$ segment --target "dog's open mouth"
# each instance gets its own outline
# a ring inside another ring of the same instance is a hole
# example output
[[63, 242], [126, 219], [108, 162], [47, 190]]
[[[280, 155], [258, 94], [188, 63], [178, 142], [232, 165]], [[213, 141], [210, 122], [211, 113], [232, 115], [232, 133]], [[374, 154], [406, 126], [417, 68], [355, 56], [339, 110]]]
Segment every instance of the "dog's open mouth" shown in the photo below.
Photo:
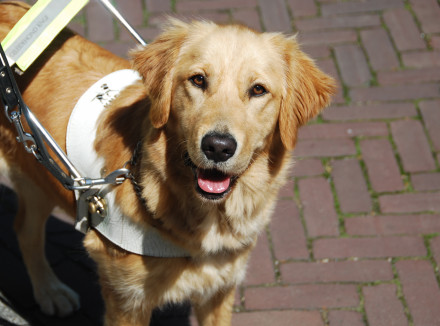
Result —
[[211, 169], [207, 170], [196, 168], [195, 173], [197, 184], [196, 190], [204, 197], [208, 199], [220, 199], [230, 191], [232, 183], [233, 178], [216, 169]]
[[215, 169], [203, 169], [195, 166], [195, 164], [190, 160], [188, 155], [186, 153], [185, 161], [186, 165], [191, 167], [194, 175], [195, 183], [195, 189], [200, 195], [206, 199], [213, 200], [217, 200], [222, 199], [225, 195], [229, 193], [231, 189], [237, 178], [237, 177], [226, 174], [219, 170]]

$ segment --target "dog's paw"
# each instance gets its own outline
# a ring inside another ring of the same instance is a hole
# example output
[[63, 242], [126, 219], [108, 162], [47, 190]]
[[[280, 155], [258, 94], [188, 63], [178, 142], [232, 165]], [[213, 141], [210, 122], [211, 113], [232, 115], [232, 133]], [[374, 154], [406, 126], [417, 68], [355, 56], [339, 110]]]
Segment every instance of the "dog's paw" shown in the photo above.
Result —
[[56, 315], [59, 317], [65, 317], [73, 313], [80, 308], [80, 304], [79, 295], [63, 283], [57, 280], [56, 282], [51, 282], [48, 286], [42, 287], [38, 289], [34, 289], [35, 298], [40, 307], [41, 311], [45, 314], [51, 316]]

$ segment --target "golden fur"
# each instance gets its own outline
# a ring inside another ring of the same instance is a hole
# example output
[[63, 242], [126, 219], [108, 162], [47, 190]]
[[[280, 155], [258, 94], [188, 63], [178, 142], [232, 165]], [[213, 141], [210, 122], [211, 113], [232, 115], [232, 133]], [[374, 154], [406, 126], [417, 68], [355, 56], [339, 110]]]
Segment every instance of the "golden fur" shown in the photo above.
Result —
[[[154, 225], [166, 238], [192, 253], [190, 258], [156, 258], [139, 256], [120, 249], [94, 231], [87, 232], [84, 244], [93, 259], [97, 262], [101, 286], [106, 306], [105, 325], [147, 325], [153, 308], [171, 302], [191, 300], [200, 325], [230, 325], [235, 286], [244, 279], [247, 259], [258, 235], [268, 223], [279, 189], [284, 183], [299, 127], [317, 114], [327, 105], [334, 90], [333, 80], [321, 72], [299, 48], [295, 40], [276, 33], [258, 33], [242, 26], [221, 26], [208, 22], [185, 23], [174, 20], [152, 44], [132, 52], [132, 67], [141, 73], [143, 81], [128, 87], [111, 105], [101, 118], [95, 145], [98, 154], [104, 158], [107, 172], [120, 168], [130, 159], [137, 143], [142, 140], [141, 161], [132, 169], [143, 189], [146, 206], [137, 197], [130, 182], [126, 181], [117, 190], [117, 200], [125, 214], [140, 223]], [[0, 115], [1, 165], [14, 184], [19, 197], [20, 206], [15, 225], [20, 245], [34, 288], [34, 294], [43, 311], [49, 314], [67, 315], [77, 308], [79, 303], [77, 295], [58, 280], [44, 259], [44, 223], [55, 205], [75, 215], [74, 195], [65, 189], [15, 141], [15, 131], [4, 115]], [[68, 30], [61, 33], [49, 48], [18, 81], [25, 101], [61, 146], [65, 147], [65, 131], [70, 112], [81, 95], [90, 85], [112, 71], [131, 67], [130, 63], [117, 57]], [[212, 133], [225, 135], [234, 139], [236, 146], [232, 158], [219, 162], [209, 159], [201, 148], [204, 137]], [[196, 189], [200, 174], [208, 174], [214, 170], [230, 183], [227, 193], [220, 196], [205, 195]], [[27, 5], [3, 2], [0, 6], [0, 35], [2, 39], [25, 11]]]

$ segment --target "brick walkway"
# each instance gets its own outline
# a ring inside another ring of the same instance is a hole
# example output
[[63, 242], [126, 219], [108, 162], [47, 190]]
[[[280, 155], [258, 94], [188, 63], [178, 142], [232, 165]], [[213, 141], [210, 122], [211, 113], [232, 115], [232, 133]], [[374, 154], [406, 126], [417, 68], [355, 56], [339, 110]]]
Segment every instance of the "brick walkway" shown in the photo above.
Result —
[[[288, 184], [282, 191], [272, 223], [261, 237], [251, 260], [247, 278], [237, 295], [233, 326], [405, 326], [440, 326], [440, 293], [439, 289], [440, 239], [440, 6], [437, 0], [192, 0], [115, 0], [121, 12], [147, 40], [154, 39], [165, 14], [181, 17], [200, 17], [222, 23], [241, 22], [261, 31], [299, 32], [298, 37], [305, 51], [315, 58], [319, 66], [338, 80], [340, 87], [331, 107], [309, 125], [302, 128], [295, 153], [298, 161]], [[74, 30], [122, 56], [136, 44], [94, 0], [71, 25]]]

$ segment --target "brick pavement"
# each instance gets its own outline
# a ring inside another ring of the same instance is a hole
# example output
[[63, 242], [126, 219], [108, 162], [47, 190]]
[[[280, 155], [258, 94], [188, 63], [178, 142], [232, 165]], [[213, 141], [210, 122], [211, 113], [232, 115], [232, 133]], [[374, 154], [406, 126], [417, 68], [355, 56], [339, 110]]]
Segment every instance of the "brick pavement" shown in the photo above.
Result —
[[[440, 326], [440, 127], [440, 6], [438, 0], [131, 0], [114, 0], [124, 15], [149, 42], [158, 34], [165, 15], [181, 17], [200, 17], [222, 23], [240, 22], [262, 31], [299, 32], [298, 37], [304, 48], [323, 70], [335, 77], [340, 87], [331, 107], [301, 130], [296, 151], [297, 163], [280, 197], [273, 221], [262, 236], [252, 256], [247, 279], [238, 290], [233, 325], [322, 326]], [[74, 30], [119, 55], [126, 56], [127, 50], [136, 44], [94, 0], [70, 25]]]

